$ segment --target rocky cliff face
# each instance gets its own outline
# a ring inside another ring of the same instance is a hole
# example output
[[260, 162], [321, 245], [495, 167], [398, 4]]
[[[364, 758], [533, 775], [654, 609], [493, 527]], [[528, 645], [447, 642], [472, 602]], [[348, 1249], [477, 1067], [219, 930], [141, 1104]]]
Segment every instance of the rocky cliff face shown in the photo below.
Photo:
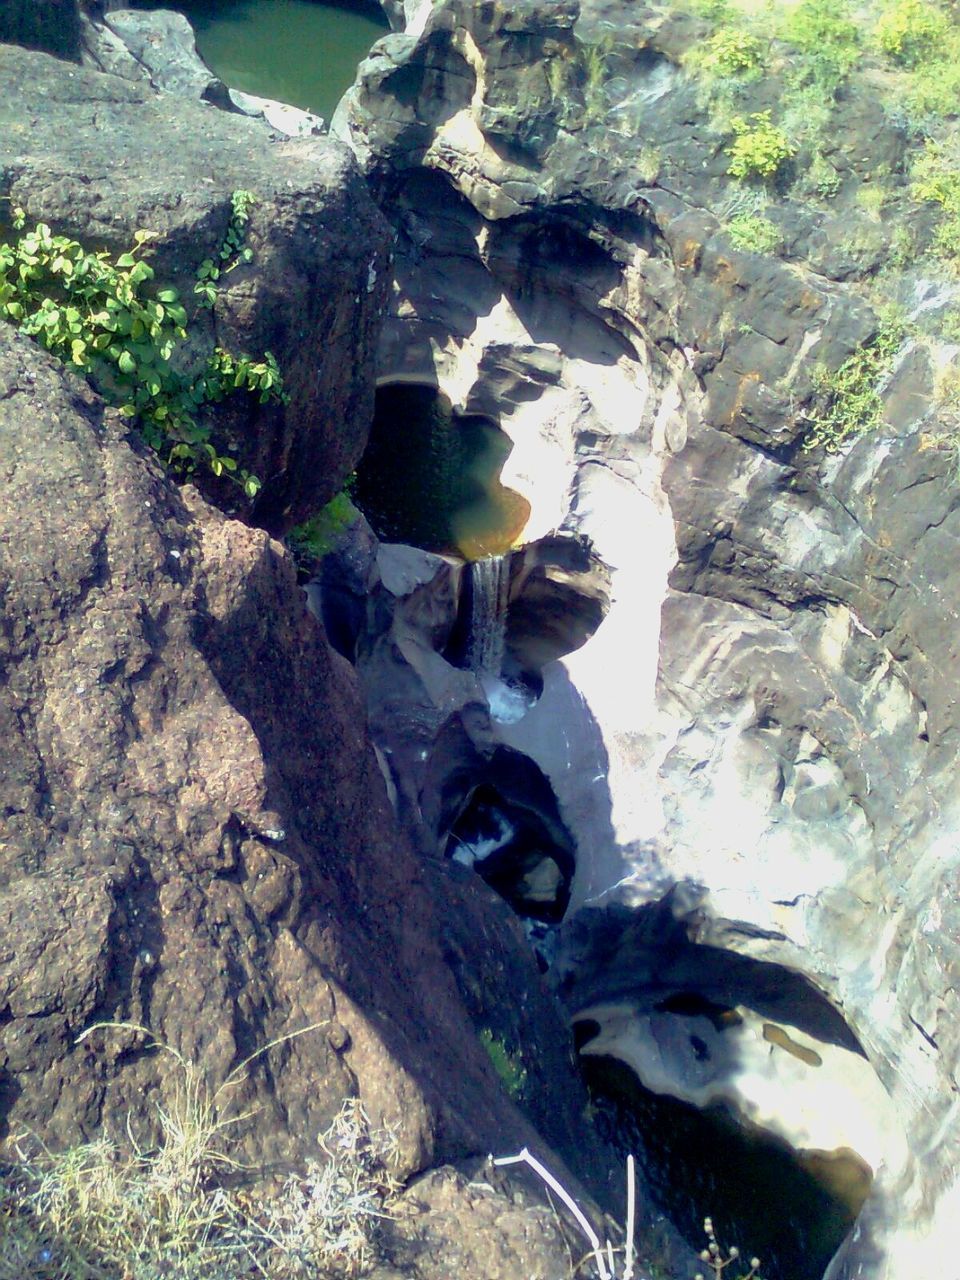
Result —
[[[221, 406], [216, 431], [221, 446], [263, 481], [254, 518], [278, 533], [314, 513], [334, 494], [363, 451], [372, 409], [373, 364], [377, 326], [390, 268], [387, 231], [343, 149], [321, 139], [277, 140], [254, 122], [111, 76], [66, 66], [50, 58], [7, 47], [0, 58], [4, 118], [1, 195], [33, 218], [72, 233], [90, 246], [126, 250], [138, 228], [157, 233], [151, 258], [158, 280], [177, 286], [192, 311], [192, 358], [218, 344], [256, 357], [271, 349], [283, 370], [289, 404], [260, 406], [254, 396], [242, 405]], [[192, 290], [201, 261], [218, 256], [230, 216], [230, 196], [236, 190], [250, 190], [255, 196], [246, 240], [254, 259], [224, 275], [211, 313], [198, 306]], [[212, 488], [221, 503], [237, 495]]]
[[[522, 752], [548, 779], [579, 851], [560, 968], [574, 1010], [607, 991], [640, 986], [652, 934], [636, 923], [657, 903], [696, 945], [670, 981], [750, 1003], [748, 969], [735, 984], [708, 972], [718, 949], [809, 977], [853, 1032], [892, 1103], [873, 1194], [830, 1276], [898, 1277], [948, 1256], [956, 1198], [956, 856], [958, 500], [953, 458], [931, 400], [932, 378], [925, 348], [907, 343], [887, 385], [882, 425], [832, 456], [802, 448], [815, 403], [814, 365], [835, 369], [877, 332], [877, 318], [860, 293], [842, 283], [862, 269], [839, 244], [842, 220], [861, 217], [852, 201], [828, 217], [787, 196], [770, 215], [790, 232], [779, 258], [737, 250], [714, 213], [729, 196], [728, 159], [678, 58], [700, 31], [696, 20], [652, 8], [559, 4], [470, 6], [452, 2], [407, 13], [408, 30], [380, 42], [333, 122], [371, 176], [399, 236], [395, 296], [382, 347], [382, 377], [437, 383], [458, 411], [491, 414], [516, 443], [504, 479], [531, 501], [531, 539], [553, 529], [583, 537], [612, 571], [610, 612], [578, 652], [545, 667], [538, 704], [512, 725], [477, 710], [478, 695], [459, 693], [457, 707], [421, 649], [406, 661], [407, 704], [417, 707], [418, 751], [402, 761], [402, 792], [424, 800], [469, 753]], [[854, 186], [873, 163], [901, 164], [906, 136], [859, 90], [838, 117], [834, 157]], [[583, 58], [612, 30], [607, 77], [596, 83]], [[377, 729], [399, 753], [407, 722], [400, 706]], [[389, 702], [379, 673], [372, 684], [378, 707]], [[855, 162], [843, 139], [862, 141]]]
[[[567, 1035], [507, 909], [461, 870], [422, 861], [396, 823], [369, 739], [354, 673], [328, 646], [321, 624], [308, 613], [289, 554], [263, 530], [228, 518], [194, 488], [178, 488], [86, 385], [7, 326], [0, 326], [0, 741], [0, 1141], [32, 1131], [57, 1148], [106, 1132], [151, 1141], [159, 1107], [179, 1088], [175, 1059], [149, 1050], [150, 1035], [173, 1047], [215, 1091], [243, 1059], [276, 1038], [310, 1029], [255, 1060], [231, 1096], [239, 1154], [259, 1166], [307, 1157], [344, 1097], [359, 1097], [372, 1121], [396, 1130], [401, 1177], [459, 1158], [468, 1174], [441, 1173], [413, 1188], [389, 1246], [403, 1276], [559, 1274], [566, 1249], [543, 1212], [467, 1180], [487, 1152], [548, 1141], [600, 1177], [596, 1148], [575, 1127], [586, 1098], [571, 1066]], [[233, 189], [253, 190], [252, 263], [229, 274], [211, 317], [195, 319], [199, 351], [220, 339], [242, 349], [271, 347], [283, 368], [292, 400], [280, 414], [257, 413], [233, 443], [266, 484], [256, 515], [282, 529], [338, 489], [363, 446], [373, 391], [372, 362], [387, 271], [386, 230], [343, 146], [322, 139], [273, 145], [259, 126], [25, 51], [3, 47], [3, 196], [93, 246], [126, 247], [139, 226], [156, 231], [156, 273], [189, 296], [195, 266], [222, 238]], [[475, 1031], [480, 1025], [517, 1050], [529, 1083], [526, 1120], [508, 1098]], [[96, 1022], [127, 1024], [77, 1040]]]

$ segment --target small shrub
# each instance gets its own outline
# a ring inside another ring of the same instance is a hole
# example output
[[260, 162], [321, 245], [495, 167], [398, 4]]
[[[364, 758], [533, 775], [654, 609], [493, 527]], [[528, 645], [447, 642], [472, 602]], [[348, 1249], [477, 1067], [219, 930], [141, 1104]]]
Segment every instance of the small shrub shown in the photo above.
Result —
[[951, 343], [960, 344], [960, 308], [950, 308], [940, 316], [939, 329], [940, 333], [945, 340]]
[[801, 81], [813, 80], [827, 90], [835, 88], [851, 71], [861, 56], [860, 28], [850, 15], [850, 6], [843, 0], [802, 0], [785, 15], [780, 35], [801, 54], [801, 61], [795, 72], [795, 78]]
[[896, 0], [881, 16], [875, 28], [874, 37], [880, 50], [893, 61], [903, 66], [914, 67], [936, 55], [950, 33], [949, 21], [941, 9], [925, 0]]
[[911, 75], [905, 96], [908, 115], [912, 121], [923, 126], [931, 119], [948, 119], [960, 115], [960, 33], [955, 32], [953, 38], [946, 47], [947, 55], [937, 60], [928, 61]]
[[811, 416], [804, 443], [806, 449], [822, 446], [829, 452], [835, 452], [850, 440], [877, 427], [881, 420], [883, 404], [879, 388], [884, 377], [888, 374], [906, 333], [906, 326], [899, 312], [891, 310], [881, 316], [878, 331], [873, 340], [853, 354], [835, 372], [819, 371], [814, 380], [825, 403], [823, 410]]
[[911, 226], [901, 224], [894, 229], [891, 238], [887, 261], [889, 266], [895, 270], [902, 270], [915, 261], [918, 253], [917, 235]]
[[755, 214], [742, 214], [730, 220], [726, 227], [727, 233], [736, 248], [744, 251], [765, 254], [774, 253], [781, 246], [781, 234], [775, 225], [764, 216]]
[[749, 118], [735, 117], [730, 124], [736, 136], [733, 142], [725, 149], [731, 158], [727, 171], [732, 176], [741, 180], [761, 179], [768, 180], [776, 176], [782, 166], [794, 153], [794, 148], [783, 131], [773, 124], [770, 110], [752, 114]]
[[[219, 454], [210, 441], [210, 429], [199, 420], [202, 408], [236, 392], [256, 393], [261, 403], [283, 400], [282, 379], [274, 357], [267, 351], [259, 361], [217, 348], [199, 373], [190, 377], [173, 366], [172, 358], [179, 343], [187, 337], [187, 314], [175, 289], [155, 285], [153, 268], [142, 256], [153, 235], [144, 229], [135, 234], [133, 248], [113, 259], [107, 252], [91, 252], [66, 235], [55, 235], [45, 222], [26, 230], [24, 211], [14, 209], [13, 230], [24, 234], [0, 247], [0, 315], [88, 379], [97, 391], [133, 423], [147, 444], [184, 475], [202, 467], [235, 480], [251, 498], [260, 490], [257, 478], [238, 468], [235, 458]], [[238, 248], [228, 228], [225, 252], [230, 270]], [[239, 203], [244, 216], [252, 198], [248, 193], [234, 193], [247, 199]], [[213, 278], [204, 283], [216, 292]]]
[[955, 141], [952, 146], [928, 138], [923, 151], [914, 163], [911, 193], [916, 199], [933, 203], [940, 206], [943, 216], [935, 231], [932, 250], [955, 268], [960, 266], [960, 168], [958, 164], [958, 147]]
[[761, 58], [764, 48], [762, 42], [749, 32], [733, 27], [720, 29], [709, 39], [701, 64], [705, 70], [718, 76], [748, 77], [758, 74], [761, 68]]

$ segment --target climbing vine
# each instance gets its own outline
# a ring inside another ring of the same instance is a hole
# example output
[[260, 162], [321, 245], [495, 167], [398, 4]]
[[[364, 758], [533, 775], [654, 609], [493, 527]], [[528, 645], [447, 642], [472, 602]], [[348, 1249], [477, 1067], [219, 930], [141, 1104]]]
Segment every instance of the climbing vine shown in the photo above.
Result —
[[[210, 428], [199, 420], [200, 409], [237, 391], [258, 395], [260, 403], [285, 400], [281, 373], [270, 351], [258, 361], [216, 348], [199, 374], [187, 376], [171, 363], [177, 344], [187, 336], [187, 314], [176, 289], [156, 286], [153, 268], [142, 255], [155, 234], [142, 229], [134, 234], [134, 247], [114, 258], [106, 252], [92, 252], [41, 222], [28, 229], [23, 209], [13, 210], [13, 230], [24, 234], [0, 247], [0, 315], [88, 378], [97, 391], [135, 424], [146, 443], [183, 476], [201, 468], [236, 481], [250, 498], [259, 491], [260, 481], [228, 455], [219, 454], [210, 440]], [[231, 219], [216, 260], [201, 263], [195, 288], [204, 305], [213, 306], [219, 277], [252, 255], [242, 242], [253, 196], [248, 192], [234, 192]]]

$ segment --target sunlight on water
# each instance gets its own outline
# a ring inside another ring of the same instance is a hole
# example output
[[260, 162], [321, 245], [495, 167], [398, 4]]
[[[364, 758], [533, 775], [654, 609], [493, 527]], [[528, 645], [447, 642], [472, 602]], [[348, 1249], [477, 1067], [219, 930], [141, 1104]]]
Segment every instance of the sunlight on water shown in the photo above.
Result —
[[430, 551], [456, 553], [471, 561], [503, 553], [516, 543], [528, 519], [530, 506], [522, 496], [503, 486], [498, 477], [511, 448], [510, 440], [487, 418], [451, 414], [449, 403], [430, 386], [400, 384], [382, 387], [377, 394], [377, 405], [370, 443], [358, 470], [355, 498], [381, 540], [409, 543]]

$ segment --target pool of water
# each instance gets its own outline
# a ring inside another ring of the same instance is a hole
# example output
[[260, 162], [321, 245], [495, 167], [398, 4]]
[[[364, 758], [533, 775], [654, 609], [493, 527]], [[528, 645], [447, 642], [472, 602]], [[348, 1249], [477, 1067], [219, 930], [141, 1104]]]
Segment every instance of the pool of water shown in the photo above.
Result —
[[596, 1104], [600, 1131], [624, 1152], [635, 1152], [653, 1199], [698, 1252], [707, 1243], [702, 1228], [704, 1217], [712, 1217], [721, 1246], [737, 1245], [743, 1258], [759, 1255], [763, 1280], [821, 1280], [824, 1270], [852, 1226], [869, 1190], [870, 1177], [860, 1162], [839, 1157], [798, 1156], [783, 1143], [761, 1132], [748, 1133], [720, 1105], [703, 1110], [645, 1089], [630, 1069], [614, 1058], [581, 1059], [582, 1069]]
[[397, 383], [379, 389], [369, 445], [358, 469], [354, 497], [380, 539], [412, 544], [428, 551], [457, 553], [470, 561], [503, 553], [515, 544], [529, 517], [529, 503], [520, 495], [502, 485], [498, 476], [513, 445], [489, 418], [452, 414], [449, 403], [430, 386]]
[[206, 63], [228, 86], [244, 92], [289, 103], [329, 119], [339, 99], [354, 80], [358, 63], [365, 57], [373, 43], [390, 29], [375, 0], [345, 0], [341, 3], [315, 3], [309, 0], [141, 0], [134, 7], [145, 9], [172, 8], [185, 14], [196, 31], [198, 51]]

